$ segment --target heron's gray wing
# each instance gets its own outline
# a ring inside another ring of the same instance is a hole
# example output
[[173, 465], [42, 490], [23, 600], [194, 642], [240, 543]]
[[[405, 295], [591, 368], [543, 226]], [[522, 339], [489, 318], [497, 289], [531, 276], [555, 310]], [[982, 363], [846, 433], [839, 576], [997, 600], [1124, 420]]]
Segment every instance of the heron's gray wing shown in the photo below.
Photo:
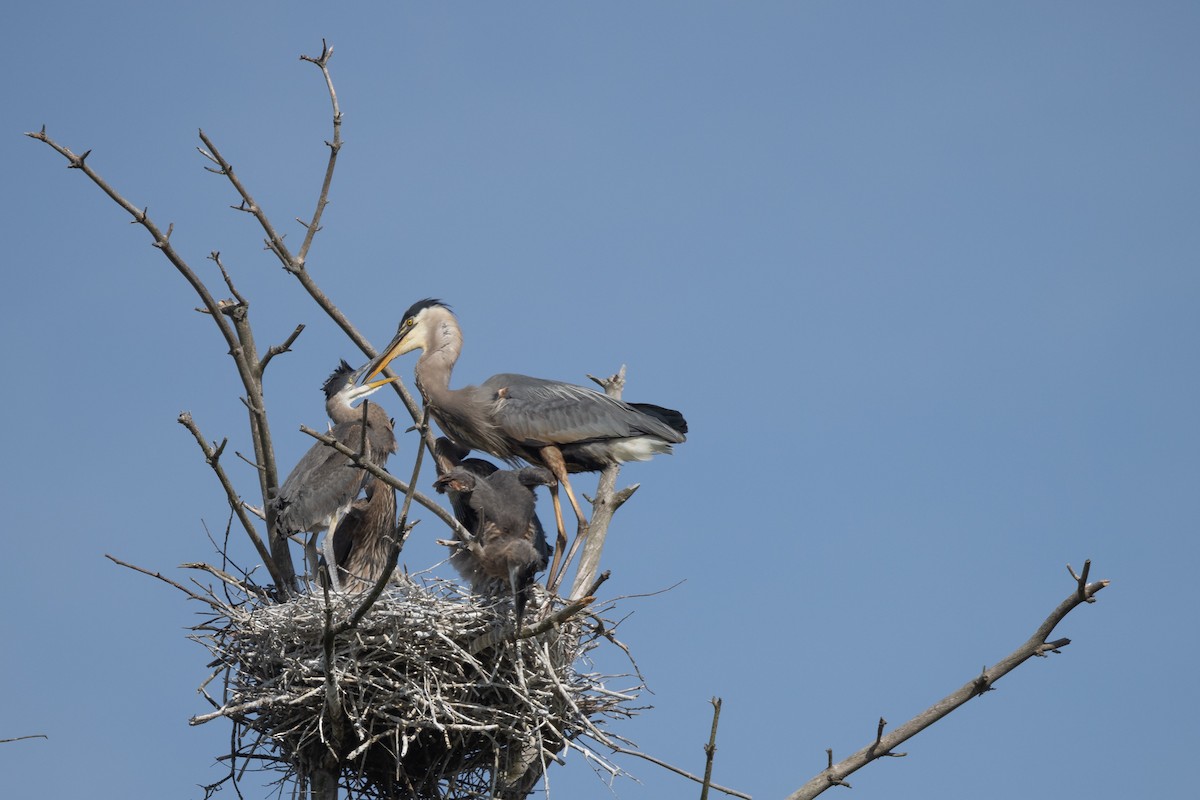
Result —
[[[324, 520], [338, 509], [350, 503], [357, 495], [362, 486], [364, 471], [351, 464], [348, 458], [322, 443], [317, 442], [300, 460], [283, 483], [275, 500], [279, 526], [286, 532], [309, 531], [316, 527], [323, 527]], [[330, 434], [348, 446], [356, 448], [360, 422], [346, 422], [334, 426]]]
[[344, 567], [348, 560], [352, 549], [361, 529], [367, 522], [368, 501], [365, 499], [355, 500], [349, 511], [335, 530], [332, 544], [335, 562], [340, 567]]
[[539, 446], [648, 435], [658, 436], [669, 442], [682, 441], [681, 434], [658, 418], [641, 412], [628, 404], [581, 386], [516, 374], [500, 374], [490, 378], [482, 385], [494, 398], [492, 418], [505, 434], [527, 446]]

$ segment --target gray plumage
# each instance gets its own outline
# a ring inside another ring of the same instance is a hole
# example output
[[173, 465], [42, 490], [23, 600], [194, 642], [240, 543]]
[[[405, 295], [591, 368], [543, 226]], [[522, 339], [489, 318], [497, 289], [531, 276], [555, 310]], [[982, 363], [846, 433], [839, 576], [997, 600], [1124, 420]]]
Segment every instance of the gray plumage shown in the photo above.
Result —
[[528, 467], [517, 470], [499, 470], [489, 462], [478, 459], [464, 459], [461, 463], [438, 478], [434, 484], [438, 491], [448, 493], [457, 519], [476, 539], [475, 547], [459, 546], [451, 557], [451, 563], [478, 594], [497, 594], [502, 587], [513, 595], [517, 629], [519, 629], [535, 574], [546, 567], [549, 557], [549, 549], [542, 526], [535, 513], [535, 486], [552, 483], [553, 477], [544, 467]]
[[395, 536], [399, 535], [396, 530], [396, 515], [397, 507], [395, 491], [391, 486], [371, 476], [367, 479], [364, 498], [355, 500], [333, 534], [333, 552], [335, 562], [338, 566], [338, 577], [341, 589], [347, 592], [365, 592], [373, 588], [387, 568]]
[[[314, 534], [336, 528], [343, 517], [349, 512], [367, 477], [366, 471], [353, 465], [349, 458], [319, 441], [311, 447], [289, 474], [273, 501], [277, 528], [282, 536], [305, 531]], [[352, 403], [371, 394], [388, 381], [378, 381], [360, 386], [355, 384], [365, 368], [355, 371], [343, 360], [323, 386], [326, 397], [326, 411], [334, 425], [328, 433], [343, 444], [356, 451], [363, 445], [363, 410]], [[367, 409], [366, 458], [382, 467], [397, 448], [390, 419], [380, 406], [370, 402]], [[333, 552], [332, 543], [326, 542], [327, 555]]]
[[549, 468], [556, 482], [551, 487], [558, 535], [551, 584], [566, 540], [556, 485], [562, 482], [583, 532], [588, 524], [569, 484], [568, 473], [600, 470], [609, 465], [635, 460], [646, 460], [659, 453], [671, 453], [672, 445], [686, 441], [687, 423], [680, 412], [649, 404], [630, 404], [580, 386], [511, 373], [496, 374], [479, 385], [451, 389], [448, 382], [461, 350], [463, 337], [457, 320], [448, 307], [436, 300], [423, 300], [413, 305], [405, 314], [394, 339], [371, 365], [366, 377], [374, 377], [399, 355], [417, 349], [423, 350], [415, 366], [416, 382], [434, 419], [448, 436], [463, 447], [482, 451], [512, 463], [522, 460]]

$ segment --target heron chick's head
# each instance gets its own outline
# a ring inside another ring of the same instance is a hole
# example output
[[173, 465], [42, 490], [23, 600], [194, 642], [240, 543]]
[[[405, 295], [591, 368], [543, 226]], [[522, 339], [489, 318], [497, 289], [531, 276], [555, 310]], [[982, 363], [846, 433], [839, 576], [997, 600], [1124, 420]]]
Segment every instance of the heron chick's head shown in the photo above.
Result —
[[373, 393], [388, 383], [394, 382], [397, 378], [393, 377], [369, 382], [359, 385], [358, 382], [369, 368], [370, 364], [365, 365], [355, 370], [343, 358], [323, 385], [323, 389], [327, 402], [333, 401], [336, 397], [338, 402], [348, 405]]
[[437, 299], [427, 298], [415, 303], [404, 313], [395, 336], [385, 349], [368, 365], [367, 380], [373, 379], [387, 367], [389, 363], [397, 357], [416, 349], [428, 349], [431, 335], [438, 321], [454, 317], [448, 305]]

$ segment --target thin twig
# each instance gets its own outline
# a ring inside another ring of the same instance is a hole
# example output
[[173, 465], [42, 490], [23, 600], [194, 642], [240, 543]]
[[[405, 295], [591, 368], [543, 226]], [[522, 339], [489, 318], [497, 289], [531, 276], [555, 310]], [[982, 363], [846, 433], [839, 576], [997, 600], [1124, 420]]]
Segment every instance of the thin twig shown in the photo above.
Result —
[[226, 493], [227, 499], [233, 512], [238, 516], [244, 530], [262, 559], [279, 591], [286, 594], [288, 587], [275, 559], [259, 535], [256, 527], [247, 515], [244, 506], [231, 481], [225, 472], [219, 460], [220, 453], [210, 445], [201, 433], [189, 412], [182, 412], [178, 418], [179, 423], [190, 431], [204, 454], [206, 461], [213, 470]]
[[713, 697], [710, 702], [714, 707], [710, 738], [704, 749], [706, 760], [705, 770], [701, 792], [701, 800], [707, 800], [711, 780], [714, 758], [716, 750], [716, 739], [722, 702], [721, 698]]
[[589, 588], [585, 596], [572, 601], [557, 611], [540, 620], [532, 626], [524, 626], [515, 638], [521, 639], [534, 637], [567, 620], [594, 602], [596, 590], [610, 577], [610, 572], [605, 570], [593, 583]]
[[168, 578], [158, 572], [149, 570], [129, 563], [109, 554], [105, 554], [106, 558], [118, 565], [141, 573], [155, 578], [168, 584], [178, 589], [194, 599], [199, 600], [213, 607], [218, 610], [222, 610], [220, 604], [214, 602], [210, 599], [197, 594], [179, 583]]
[[[618, 753], [637, 757], [652, 763], [697, 783], [703, 783], [704, 779], [655, 757], [642, 752], [610, 744], [608, 746]], [[752, 800], [752, 796], [748, 794], [714, 783], [710, 783], [711, 788], [728, 795], [746, 800]]]

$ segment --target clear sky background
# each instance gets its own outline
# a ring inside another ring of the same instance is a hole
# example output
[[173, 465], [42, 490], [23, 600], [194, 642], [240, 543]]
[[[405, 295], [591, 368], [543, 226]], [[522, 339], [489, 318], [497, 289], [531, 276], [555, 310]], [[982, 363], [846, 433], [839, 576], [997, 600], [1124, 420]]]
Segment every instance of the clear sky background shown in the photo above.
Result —
[[[311, 273], [378, 348], [413, 300], [440, 296], [458, 311], [467, 336], [456, 385], [508, 370], [578, 382], [629, 364], [627, 396], [684, 410], [692, 433], [676, 454], [622, 472], [643, 488], [618, 515], [607, 552], [607, 596], [674, 590], [624, 602], [623, 636], [649, 681], [653, 708], [618, 730], [651, 754], [701, 772], [713, 696], [725, 698], [714, 779], [765, 799], [783, 797], [823, 767], [828, 746], [839, 759], [871, 741], [880, 715], [898, 725], [1016, 648], [1074, 587], [1065, 566], [1093, 559], [1093, 576], [1114, 582], [1056, 632], [1074, 641], [1061, 655], [1030, 663], [905, 747], [909, 757], [873, 764], [852, 778], [853, 798], [1185, 797], [1195, 790], [1197, 625], [1200, 279], [1200, 7], [1191, 2], [410, 4], [80, 3], [20, 3], [7, 9], [0, 145], [4, 166], [4, 550], [0, 738], [43, 732], [51, 738], [0, 745], [5, 797], [200, 797], [229, 741], [225, 723], [189, 728], [209, 654], [185, 638], [200, 609], [170, 587], [108, 563], [105, 552], [184, 580], [179, 563], [214, 558], [204, 527], [219, 535], [227, 519], [226, 499], [176, 415], [189, 409], [207, 436], [250, 450], [232, 362], [190, 289], [125, 214], [47, 147], [20, 135], [43, 125], [153, 216], [214, 288], [220, 281], [205, 255], [218, 249], [247, 297], [263, 348], [307, 324], [292, 354], [273, 362], [266, 385], [280, 462], [286, 470], [312, 442], [297, 427], [324, 424], [320, 384], [339, 358], [363, 359], [262, 248], [260, 231], [194, 149], [203, 127], [293, 243], [315, 202], [331, 134], [329, 101], [318, 69], [297, 60], [330, 39], [346, 138], [324, 227], [309, 258]], [[696, 786], [636, 759], [610, 791], [576, 755], [550, 775], [557, 798], [695, 798]], [[403, 560], [415, 572], [444, 558], [432, 519], [418, 528]], [[252, 470], [228, 457], [235, 480], [252, 497]], [[252, 775], [241, 786], [249, 799], [272, 795]], [[414, 450], [410, 435], [393, 467], [405, 473]]]

